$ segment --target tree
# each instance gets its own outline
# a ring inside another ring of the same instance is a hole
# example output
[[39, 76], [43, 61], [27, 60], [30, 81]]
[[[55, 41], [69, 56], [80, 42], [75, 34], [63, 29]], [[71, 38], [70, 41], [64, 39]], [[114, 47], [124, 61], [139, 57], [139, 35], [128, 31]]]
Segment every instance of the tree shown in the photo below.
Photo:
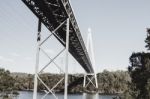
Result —
[[15, 81], [14, 81], [13, 77], [10, 76], [10, 72], [9, 71], [4, 69], [0, 69], [0, 91], [4, 91], [2, 92], [6, 91], [10, 91], [14, 89], [14, 85]]
[[[134, 98], [139, 99], [150, 99], [149, 93], [150, 92], [148, 87], [147, 89], [148, 85], [149, 86], [148, 82], [149, 84], [150, 74], [150, 53], [146, 53], [142, 52], [143, 53], [133, 53], [130, 58], [130, 63], [132, 65], [128, 67], [130, 68], [128, 69], [130, 73], [131, 78], [133, 86], [131, 87], [135, 87], [131, 90], [135, 90], [133, 91], [137, 93], [138, 93], [137, 97]], [[134, 94], [136, 93], [132, 93]]]
[[147, 36], [145, 40], [145, 44], [146, 43], [148, 44], [145, 46], [149, 51], [150, 49], [150, 28], [147, 28]]

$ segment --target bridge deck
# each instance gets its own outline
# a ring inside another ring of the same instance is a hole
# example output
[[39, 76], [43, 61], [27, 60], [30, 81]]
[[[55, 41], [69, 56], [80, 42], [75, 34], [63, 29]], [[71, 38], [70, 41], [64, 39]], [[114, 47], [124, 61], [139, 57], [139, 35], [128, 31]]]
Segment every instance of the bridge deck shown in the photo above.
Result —
[[[70, 21], [70, 26], [69, 31], [70, 29], [69, 40], [69, 51], [71, 54], [79, 63], [85, 70], [88, 73], [93, 73], [94, 71], [92, 67], [92, 65], [88, 54], [84, 43], [78, 26], [74, 15], [72, 9], [68, 0], [22, 0], [27, 6], [42, 22], [51, 32], [53, 31], [62, 23], [69, 17]], [[64, 24], [56, 31], [56, 35], [55, 36], [60, 42], [64, 46], [65, 46], [66, 34], [66, 24]], [[58, 37], [61, 39], [60, 41], [58, 38]]]

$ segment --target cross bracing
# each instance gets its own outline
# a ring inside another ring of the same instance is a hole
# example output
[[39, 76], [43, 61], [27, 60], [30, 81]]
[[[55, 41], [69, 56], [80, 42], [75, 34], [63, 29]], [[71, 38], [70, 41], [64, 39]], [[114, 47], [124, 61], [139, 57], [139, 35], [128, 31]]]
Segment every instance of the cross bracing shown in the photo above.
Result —
[[66, 46], [66, 24], [63, 23], [66, 23], [67, 18], [69, 18], [69, 51], [71, 54], [79, 63], [85, 70], [88, 73], [94, 73], [94, 72], [89, 56], [84, 43], [78, 26], [74, 15], [72, 9], [68, 0], [22, 0], [27, 6], [40, 20], [54, 35], [60, 42], [63, 46]]

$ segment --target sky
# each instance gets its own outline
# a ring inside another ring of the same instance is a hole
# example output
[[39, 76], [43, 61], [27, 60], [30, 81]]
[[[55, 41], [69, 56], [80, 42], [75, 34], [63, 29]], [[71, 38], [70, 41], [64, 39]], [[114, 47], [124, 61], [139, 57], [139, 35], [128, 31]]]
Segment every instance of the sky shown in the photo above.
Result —
[[[129, 59], [130, 55], [134, 52], [138, 52], [147, 51], [145, 47], [145, 43], [144, 41], [146, 37], [146, 28], [150, 27], [150, 13], [148, 13], [150, 9], [150, 0], [70, 0], [73, 10], [83, 38], [86, 45], [87, 38], [87, 34], [88, 28], [91, 28], [93, 41], [96, 65], [96, 71], [100, 72], [106, 69], [110, 71], [121, 70], [126, 70], [129, 65]], [[13, 72], [17, 72], [34, 73], [35, 64], [36, 60], [36, 48], [37, 44], [36, 42], [37, 26], [38, 20], [36, 16], [25, 6], [21, 0], [2, 0], [0, 4], [0, 67], [7, 69]], [[53, 37], [49, 40], [42, 46], [52, 59], [59, 51], [63, 50], [63, 46]], [[69, 57], [69, 73], [81, 73], [85, 71], [82, 68], [75, 60], [70, 54]], [[58, 64], [64, 69], [64, 52], [54, 61]], [[46, 64], [49, 60], [40, 52], [40, 68]], [[53, 64], [43, 72], [60, 72]], [[50, 33], [42, 24], [42, 39], [49, 35]]]

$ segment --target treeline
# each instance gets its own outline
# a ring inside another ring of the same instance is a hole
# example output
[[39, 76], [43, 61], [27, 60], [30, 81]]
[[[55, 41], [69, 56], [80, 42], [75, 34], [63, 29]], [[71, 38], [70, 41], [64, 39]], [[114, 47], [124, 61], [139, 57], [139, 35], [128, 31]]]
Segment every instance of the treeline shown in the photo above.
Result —
[[[124, 71], [120, 71], [110, 72], [106, 70], [105, 69], [102, 73], [98, 73], [97, 75], [98, 81], [98, 86], [97, 90], [92, 84], [89, 84], [89, 87], [85, 88], [83, 88], [83, 79], [84, 75], [83, 74], [69, 75], [68, 83], [69, 83], [68, 87], [68, 91], [71, 93], [75, 93], [90, 92], [98, 92], [102, 94], [111, 94], [122, 93], [128, 90], [128, 85], [130, 82], [131, 81], [128, 72]], [[1, 79], [1, 78], [3, 75], [4, 74], [0, 73], [0, 81], [4, 81], [0, 83], [0, 90], [6, 89], [5, 90], [9, 89], [16, 90], [30, 90], [32, 91], [34, 85], [33, 80], [34, 82], [34, 75], [30, 74], [20, 73], [11, 73], [11, 75], [10, 76], [10, 72], [6, 71], [5, 72], [8, 75]], [[40, 77], [43, 81], [44, 83], [48, 85], [49, 88], [51, 88], [60, 80], [64, 77], [64, 74], [54, 74], [44, 73], [46, 74], [41, 74]], [[63, 92], [64, 90], [64, 80], [55, 88], [55, 92]], [[40, 81], [39, 80], [38, 87], [38, 91], [41, 91], [46, 90], [46, 89]], [[4, 71], [4, 69], [3, 68], [0, 72], [3, 70]], [[6, 87], [7, 85], [7, 89]]]
[[98, 91], [101, 93], [111, 94], [120, 93], [124, 93], [127, 89], [128, 91], [128, 86], [131, 82], [131, 79], [127, 71], [119, 71], [111, 72], [104, 70], [103, 72], [98, 74], [98, 84], [99, 86]]

